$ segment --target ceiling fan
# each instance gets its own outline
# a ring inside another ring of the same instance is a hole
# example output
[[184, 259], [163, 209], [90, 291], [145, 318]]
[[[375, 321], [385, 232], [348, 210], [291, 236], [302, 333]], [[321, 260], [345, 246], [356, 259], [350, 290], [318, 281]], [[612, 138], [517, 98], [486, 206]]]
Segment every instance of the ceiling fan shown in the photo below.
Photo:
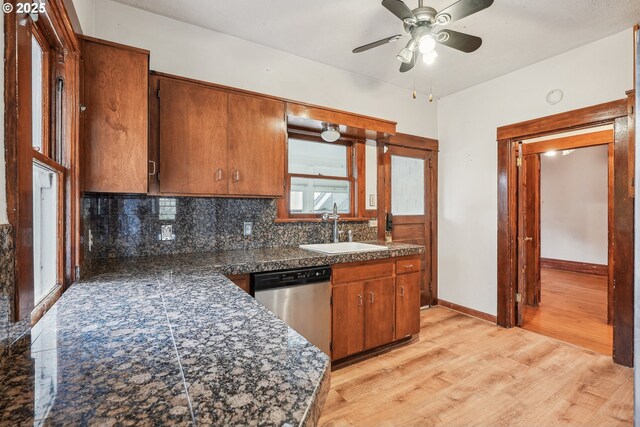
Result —
[[[414, 68], [418, 55], [418, 50], [423, 56], [424, 63], [431, 64], [438, 55], [434, 49], [437, 43], [468, 53], [475, 51], [482, 45], [482, 39], [475, 36], [447, 29], [439, 29], [450, 23], [459, 20], [491, 6], [494, 0], [460, 0], [439, 12], [433, 8], [423, 5], [423, 0], [419, 0], [418, 8], [411, 10], [402, 0], [383, 0], [382, 5], [396, 16], [403, 21], [404, 29], [411, 38], [407, 44], [396, 57], [401, 63], [400, 72], [406, 72]], [[358, 53], [396, 41], [404, 36], [398, 34], [355, 48], [352, 53]]]

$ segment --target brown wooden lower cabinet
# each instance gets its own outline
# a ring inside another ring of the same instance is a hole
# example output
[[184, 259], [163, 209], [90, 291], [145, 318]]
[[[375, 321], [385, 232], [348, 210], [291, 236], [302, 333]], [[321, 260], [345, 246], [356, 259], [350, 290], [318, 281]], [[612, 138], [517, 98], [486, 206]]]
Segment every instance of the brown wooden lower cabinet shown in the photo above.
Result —
[[371, 349], [394, 341], [394, 334], [395, 322], [394, 313], [395, 305], [394, 278], [388, 278], [369, 281], [364, 283], [365, 297], [364, 324], [367, 326], [364, 329], [364, 336], [365, 350]]
[[243, 290], [248, 293], [250, 293], [250, 275], [248, 274], [242, 274], [238, 275], [231, 275], [225, 276]]
[[358, 353], [364, 350], [364, 284], [360, 282], [347, 285], [333, 287], [333, 329], [332, 352], [333, 359], [339, 359], [349, 355]]
[[420, 291], [421, 273], [417, 272], [409, 274], [399, 275], [396, 278], [396, 297], [395, 301], [396, 307], [396, 316], [395, 320], [396, 330], [396, 338], [399, 339], [419, 333], [420, 329]]
[[420, 329], [419, 321], [420, 301], [420, 284], [421, 270], [405, 274], [406, 269], [401, 267], [409, 262], [419, 266], [419, 257], [408, 257], [397, 260], [387, 259], [357, 263], [343, 264], [333, 266], [332, 283], [332, 360], [338, 360], [371, 349], [382, 346], [418, 333]]

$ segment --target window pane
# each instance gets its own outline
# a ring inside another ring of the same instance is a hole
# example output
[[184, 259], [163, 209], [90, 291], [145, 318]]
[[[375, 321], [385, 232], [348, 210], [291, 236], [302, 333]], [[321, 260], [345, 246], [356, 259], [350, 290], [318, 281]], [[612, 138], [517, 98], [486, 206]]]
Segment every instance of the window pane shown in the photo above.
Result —
[[32, 147], [42, 153], [43, 133], [42, 127], [43, 121], [43, 76], [42, 49], [34, 37], [32, 37], [32, 110]]
[[315, 142], [293, 139], [289, 139], [288, 144], [288, 169], [289, 173], [294, 174], [319, 175], [341, 177], [347, 177], [347, 147], [340, 144], [335, 144]]
[[57, 246], [58, 236], [57, 217], [59, 197], [58, 192], [58, 174], [42, 165], [34, 162], [33, 167], [33, 235], [34, 277], [34, 300], [36, 304], [57, 284]]
[[391, 171], [392, 215], [424, 215], [424, 160], [415, 158], [391, 155]]
[[303, 213], [314, 214], [318, 213], [331, 212], [333, 208], [333, 204], [336, 203], [338, 208], [338, 213], [350, 213], [350, 182], [348, 181], [291, 177], [290, 209], [291, 213]]

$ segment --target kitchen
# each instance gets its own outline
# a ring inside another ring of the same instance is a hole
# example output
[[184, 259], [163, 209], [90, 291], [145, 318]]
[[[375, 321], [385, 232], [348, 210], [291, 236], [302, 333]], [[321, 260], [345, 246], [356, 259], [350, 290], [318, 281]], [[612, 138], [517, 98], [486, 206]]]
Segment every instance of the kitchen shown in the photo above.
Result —
[[[62, 108], [28, 114], [49, 115], [41, 128], [19, 133], [25, 116], [8, 112], [25, 106], [11, 102], [10, 91], [33, 90], [32, 79], [23, 83], [24, 62], [33, 74], [35, 60], [21, 62], [21, 54], [38, 49], [21, 43], [27, 35], [17, 13], [5, 15], [5, 41], [18, 41], [5, 72], [6, 113], [7, 215], [16, 242], [6, 244], [7, 286], [7, 364], [2, 412], [9, 422], [208, 424], [315, 424], [327, 417], [340, 394], [341, 375], [429, 343], [428, 318], [449, 308], [496, 323], [495, 279], [477, 250], [495, 253], [495, 153], [461, 145], [474, 124], [458, 127], [450, 110], [460, 110], [477, 87], [429, 102], [429, 89], [421, 81], [416, 101], [409, 90], [327, 65], [192, 23], [130, 5], [108, 1], [51, 1], [36, 22], [32, 40], [47, 40], [41, 58], [56, 58], [58, 42], [64, 54], [42, 79], [54, 82], [43, 96]], [[558, 110], [541, 108], [489, 121], [492, 145], [499, 126], [622, 98], [632, 86], [631, 26], [623, 22], [591, 44], [568, 51], [558, 61], [580, 61], [594, 51], [604, 56], [599, 72], [617, 73], [611, 86], [580, 100], [570, 95], [593, 76], [576, 83], [561, 80], [567, 99]], [[56, 280], [38, 299], [33, 297], [33, 248], [23, 244], [34, 220], [51, 218], [52, 211], [43, 204], [39, 216], [20, 214], [20, 208], [37, 204], [14, 190], [30, 175], [32, 161], [45, 168], [57, 181], [40, 180], [40, 193], [65, 199], [51, 240], [41, 239], [41, 249], [54, 242], [49, 268]], [[470, 221], [482, 225], [452, 227], [451, 209], [471, 215], [474, 200], [487, 194], [492, 208]], [[460, 189], [461, 168], [479, 168], [472, 161], [492, 157], [469, 188]], [[613, 365], [618, 379], [628, 387], [631, 370]], [[470, 280], [495, 286], [487, 291], [459, 287]], [[9, 142], [27, 138], [29, 150], [11, 152]], [[36, 131], [49, 136], [38, 150], [31, 139]], [[393, 16], [377, 3], [373, 9], [397, 26]], [[451, 256], [467, 253], [468, 268]], [[471, 17], [479, 22], [497, 4]], [[32, 391], [34, 370], [40, 374], [36, 394]], [[47, 28], [59, 28], [57, 43]], [[538, 67], [563, 70], [542, 61]], [[482, 185], [477, 195], [464, 194]]]

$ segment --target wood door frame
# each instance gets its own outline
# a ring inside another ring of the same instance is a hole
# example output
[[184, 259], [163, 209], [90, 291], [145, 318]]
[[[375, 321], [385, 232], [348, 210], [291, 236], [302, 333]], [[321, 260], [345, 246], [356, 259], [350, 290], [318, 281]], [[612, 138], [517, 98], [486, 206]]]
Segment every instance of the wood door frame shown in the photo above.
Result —
[[614, 169], [613, 237], [615, 244], [613, 249], [614, 307], [614, 317], [613, 361], [628, 366], [633, 365], [633, 323], [634, 309], [633, 300], [634, 212], [633, 199], [629, 197], [628, 184], [631, 160], [629, 156], [629, 123], [633, 118], [633, 96], [628, 92], [628, 98], [497, 128], [498, 185], [497, 278], [497, 324], [504, 327], [515, 327], [515, 295], [517, 287], [517, 229], [518, 225], [517, 202], [517, 141], [567, 131], [609, 124], [614, 125]]
[[428, 158], [430, 162], [429, 173], [430, 173], [429, 182], [425, 187], [426, 194], [425, 202], [429, 207], [430, 255], [428, 273], [425, 271], [425, 282], [429, 284], [430, 298], [429, 305], [433, 306], [438, 304], [438, 182], [438, 140], [400, 133], [378, 141], [378, 181], [377, 185], [378, 203], [378, 240], [385, 241], [385, 228], [386, 212], [390, 211], [390, 201], [385, 190], [390, 184], [390, 165], [384, 149], [386, 145], [420, 150], [429, 152]]
[[[607, 178], [608, 182], [607, 199], [608, 203], [607, 222], [608, 240], [607, 251], [608, 255], [607, 272], [607, 324], [613, 324], [613, 271], [613, 221], [614, 189], [614, 146], [615, 138], [613, 129], [590, 133], [550, 139], [538, 142], [522, 144], [522, 164], [526, 162], [528, 156], [537, 155], [538, 157], [549, 150], [558, 151], [569, 149], [585, 148], [599, 146], [607, 146]], [[538, 182], [536, 199], [537, 221], [535, 225], [537, 242], [537, 261], [541, 260], [540, 221], [541, 194], [540, 179], [540, 170], [539, 167], [535, 175]], [[540, 280], [540, 262], [538, 262], [537, 269], [538, 280]], [[538, 302], [540, 294], [540, 282], [538, 282]], [[532, 299], [527, 295], [526, 301], [528, 302]]]

